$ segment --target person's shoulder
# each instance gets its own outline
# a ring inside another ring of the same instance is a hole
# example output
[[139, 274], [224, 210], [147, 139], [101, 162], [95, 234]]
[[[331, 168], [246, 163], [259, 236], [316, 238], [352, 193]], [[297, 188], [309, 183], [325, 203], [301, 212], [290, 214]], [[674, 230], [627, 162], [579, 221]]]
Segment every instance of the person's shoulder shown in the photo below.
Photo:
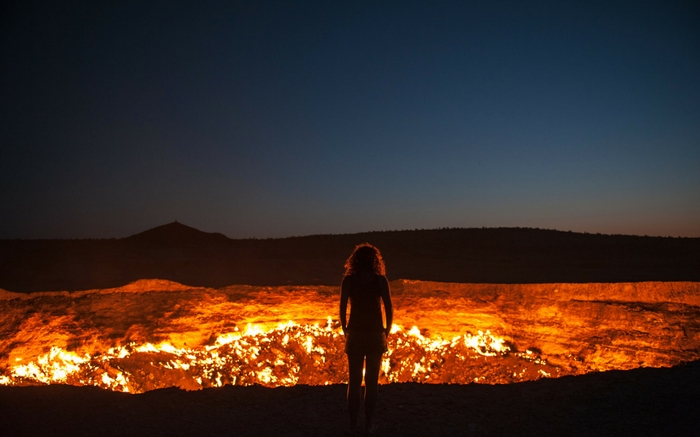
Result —
[[357, 279], [355, 274], [349, 274], [351, 275], [347, 275], [343, 276], [343, 278], [341, 284], [351, 284], [355, 283]]
[[389, 282], [386, 276], [384, 275], [378, 274], [377, 276], [376, 274], [375, 280], [379, 282], [380, 284], [385, 285], [385, 283], [388, 287]]

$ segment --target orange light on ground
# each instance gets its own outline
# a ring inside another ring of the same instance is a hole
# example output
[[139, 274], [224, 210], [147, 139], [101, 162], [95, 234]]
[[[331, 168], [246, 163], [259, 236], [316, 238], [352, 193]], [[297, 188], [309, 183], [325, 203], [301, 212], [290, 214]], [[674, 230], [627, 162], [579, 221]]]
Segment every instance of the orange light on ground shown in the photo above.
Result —
[[[228, 384], [276, 386], [337, 384], [346, 382], [347, 371], [339, 323], [331, 316], [337, 308], [337, 287], [259, 287], [233, 286], [217, 290], [188, 287], [165, 281], [139, 281], [123, 288], [72, 293], [62, 292], [25, 295], [0, 291], [0, 385], [68, 384], [87, 385], [133, 393], [173, 386], [191, 390]], [[397, 312], [392, 332], [382, 366], [380, 382], [460, 383], [508, 383], [602, 370], [671, 365], [698, 358], [699, 327], [698, 283], [646, 283], [629, 289], [629, 284], [556, 284], [506, 285], [445, 284], [397, 280], [392, 285]], [[634, 296], [637, 304], [596, 300], [596, 294]], [[641, 304], [639, 300], [662, 299], [664, 304]]]

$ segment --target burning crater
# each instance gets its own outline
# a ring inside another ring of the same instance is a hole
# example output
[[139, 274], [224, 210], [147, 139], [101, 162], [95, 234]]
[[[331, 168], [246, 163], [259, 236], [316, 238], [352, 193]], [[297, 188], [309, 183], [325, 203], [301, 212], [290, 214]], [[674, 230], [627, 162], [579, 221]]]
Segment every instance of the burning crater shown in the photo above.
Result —
[[[120, 288], [74, 292], [11, 293], [0, 289], [0, 385], [64, 384], [93, 386], [134, 393], [174, 386], [191, 390], [228, 384], [276, 386], [301, 384], [318, 385], [344, 383], [347, 371], [337, 314], [338, 287], [319, 286], [195, 288], [164, 280], [142, 280]], [[462, 284], [399, 280], [391, 283], [396, 315], [379, 382], [468, 383], [506, 383], [606, 370], [669, 366], [700, 358], [700, 282], [597, 283], [585, 284]]]

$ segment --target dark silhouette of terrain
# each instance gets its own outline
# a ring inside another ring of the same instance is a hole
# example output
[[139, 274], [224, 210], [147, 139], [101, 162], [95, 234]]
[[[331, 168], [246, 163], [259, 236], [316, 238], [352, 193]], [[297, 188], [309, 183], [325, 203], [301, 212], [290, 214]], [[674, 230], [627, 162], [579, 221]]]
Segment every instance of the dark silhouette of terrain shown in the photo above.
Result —
[[[628, 371], [614, 371], [512, 384], [388, 384], [380, 387], [379, 421], [376, 436], [547, 436], [697, 436], [700, 425], [698, 406], [700, 399], [700, 363], [696, 361], [671, 368], [640, 368]], [[239, 436], [330, 436], [342, 434], [348, 423], [344, 406], [346, 385], [280, 387], [276, 388], [229, 386], [188, 392], [174, 388], [157, 390], [135, 395], [111, 392], [93, 387], [50, 386], [33, 387], [0, 387], [0, 411], [3, 416], [3, 435], [20, 436], [45, 436], [49, 435], [152, 436], [232, 435]]]
[[117, 287], [141, 278], [162, 278], [194, 286], [218, 287], [235, 284], [266, 285], [338, 285], [343, 273], [343, 263], [356, 244], [368, 241], [381, 249], [387, 263], [387, 275], [391, 280], [399, 278], [448, 282], [483, 283], [610, 282], [661, 281], [700, 281], [700, 238], [674, 238], [592, 234], [521, 228], [452, 229], [372, 232], [338, 235], [319, 235], [273, 239], [230, 239], [220, 233], [208, 233], [174, 222], [123, 239], [75, 240], [0, 240], [0, 288], [21, 292], [88, 289]]

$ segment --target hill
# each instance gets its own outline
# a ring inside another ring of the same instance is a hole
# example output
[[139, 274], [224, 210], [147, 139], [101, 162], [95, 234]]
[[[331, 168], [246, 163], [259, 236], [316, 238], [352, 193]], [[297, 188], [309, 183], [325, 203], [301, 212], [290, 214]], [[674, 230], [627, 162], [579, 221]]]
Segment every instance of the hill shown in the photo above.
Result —
[[700, 238], [674, 238], [592, 234], [521, 228], [448, 229], [374, 232], [338, 235], [319, 235], [273, 239], [230, 239], [219, 233], [208, 233], [174, 222], [123, 239], [79, 240], [0, 240], [0, 288], [21, 292], [88, 289], [117, 287], [142, 278], [160, 278], [195, 286], [218, 287], [235, 284], [266, 285], [337, 285], [342, 275], [344, 261], [355, 245], [366, 241], [380, 247], [386, 261], [388, 279], [412, 279], [448, 282], [479, 283], [612, 282], [659, 281], [700, 281]]

